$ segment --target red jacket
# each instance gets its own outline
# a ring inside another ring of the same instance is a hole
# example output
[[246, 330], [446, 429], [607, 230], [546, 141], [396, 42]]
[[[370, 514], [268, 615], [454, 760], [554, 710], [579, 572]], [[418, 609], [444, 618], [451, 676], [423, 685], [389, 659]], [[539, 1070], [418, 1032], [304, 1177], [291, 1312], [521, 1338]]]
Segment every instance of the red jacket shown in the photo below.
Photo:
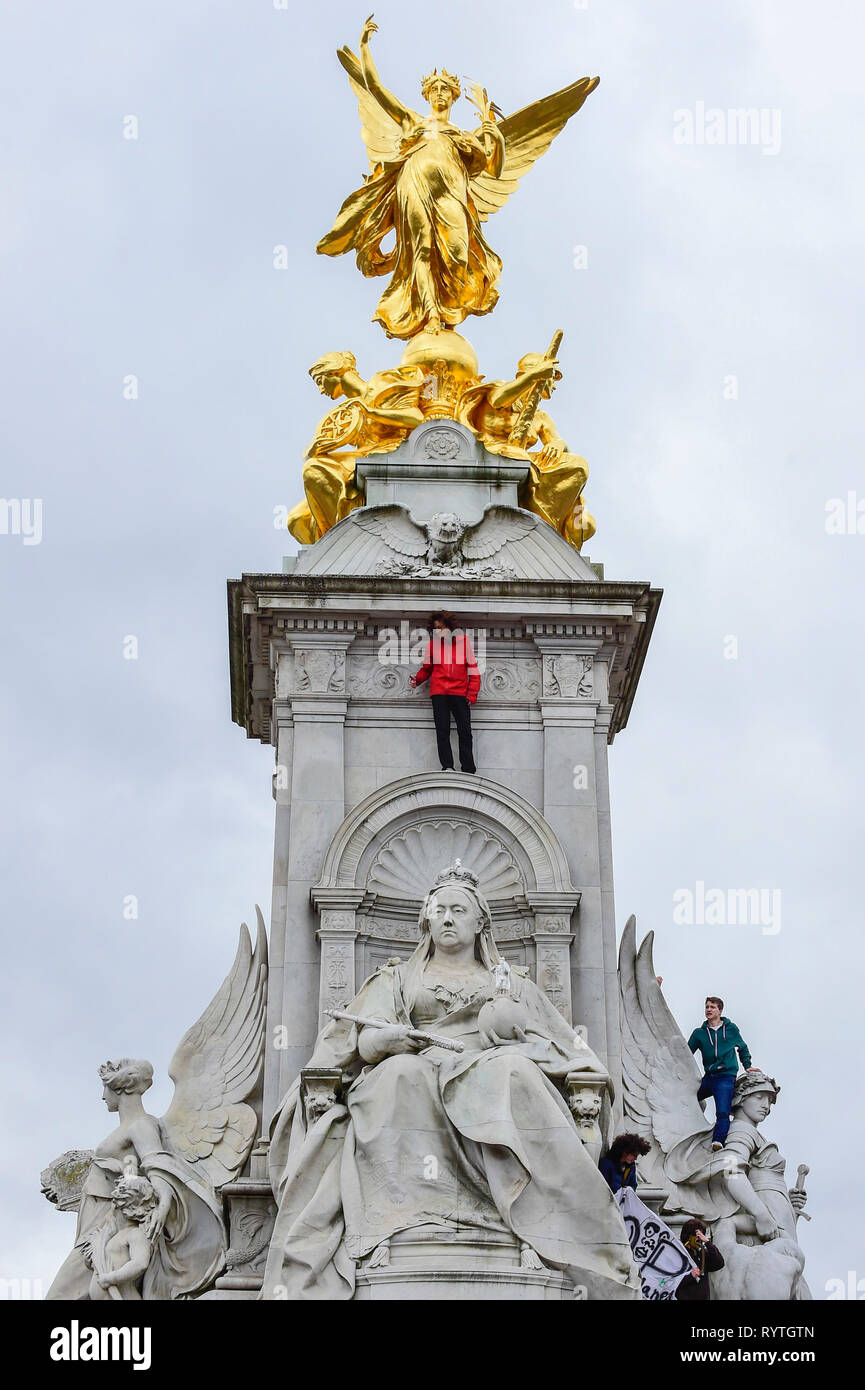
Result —
[[470, 639], [461, 631], [450, 633], [437, 630], [426, 648], [423, 664], [415, 676], [416, 684], [422, 684], [430, 677], [430, 695], [446, 694], [467, 697], [469, 703], [475, 704], [480, 687], [481, 679]]

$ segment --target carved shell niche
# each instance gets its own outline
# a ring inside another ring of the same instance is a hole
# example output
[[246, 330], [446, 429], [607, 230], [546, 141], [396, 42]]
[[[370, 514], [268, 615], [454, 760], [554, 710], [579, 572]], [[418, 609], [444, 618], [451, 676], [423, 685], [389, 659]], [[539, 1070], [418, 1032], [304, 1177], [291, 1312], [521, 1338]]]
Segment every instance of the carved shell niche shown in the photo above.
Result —
[[498, 840], [467, 822], [455, 820], [430, 820], [411, 827], [397, 835], [380, 850], [371, 867], [367, 885], [370, 890], [387, 896], [423, 900], [438, 873], [459, 858], [464, 868], [469, 869], [478, 876], [480, 890], [487, 898], [510, 897], [524, 889], [522, 877], [512, 857]]

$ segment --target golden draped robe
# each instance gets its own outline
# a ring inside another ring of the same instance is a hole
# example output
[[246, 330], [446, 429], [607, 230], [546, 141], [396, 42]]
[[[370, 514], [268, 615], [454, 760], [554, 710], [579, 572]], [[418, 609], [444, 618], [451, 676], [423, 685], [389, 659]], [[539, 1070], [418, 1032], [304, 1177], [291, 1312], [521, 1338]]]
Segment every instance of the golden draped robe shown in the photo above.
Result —
[[[486, 168], [488, 156], [479, 138], [448, 122], [437, 126], [429, 119], [420, 121], [403, 138], [397, 159], [378, 167], [361, 188], [350, 195], [343, 204], [331, 231], [317, 243], [317, 252], [334, 256], [355, 248], [358, 267], [366, 277], [394, 273], [381, 297], [374, 320], [380, 322], [389, 336], [405, 339], [418, 334], [435, 312], [446, 326], [458, 325], [470, 314], [483, 315], [491, 312], [497, 302], [501, 260], [486, 243], [469, 185], [470, 178]], [[392, 251], [383, 252], [380, 244], [392, 229], [397, 241]]]

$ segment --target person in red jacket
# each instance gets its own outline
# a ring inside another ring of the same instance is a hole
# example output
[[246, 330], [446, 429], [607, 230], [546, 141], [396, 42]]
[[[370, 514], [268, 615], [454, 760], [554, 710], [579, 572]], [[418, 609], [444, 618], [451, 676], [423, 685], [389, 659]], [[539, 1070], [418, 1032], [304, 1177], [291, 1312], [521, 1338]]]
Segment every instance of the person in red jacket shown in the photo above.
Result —
[[470, 706], [476, 702], [480, 686], [480, 676], [470, 638], [456, 626], [454, 616], [446, 612], [432, 614], [430, 621], [431, 639], [427, 646], [423, 664], [410, 683], [413, 688], [430, 679], [430, 689], [440, 762], [443, 770], [454, 770], [454, 764], [450, 736], [450, 722], [452, 714], [457, 728], [461, 771], [469, 773], [476, 773], [473, 755]]

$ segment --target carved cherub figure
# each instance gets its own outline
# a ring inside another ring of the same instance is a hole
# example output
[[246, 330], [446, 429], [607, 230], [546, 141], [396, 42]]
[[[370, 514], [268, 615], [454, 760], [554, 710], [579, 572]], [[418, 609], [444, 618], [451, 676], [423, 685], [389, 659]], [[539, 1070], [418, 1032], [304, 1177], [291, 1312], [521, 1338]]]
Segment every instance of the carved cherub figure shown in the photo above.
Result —
[[85, 1263], [93, 1270], [89, 1288], [89, 1300], [141, 1300], [140, 1283], [149, 1266], [152, 1255], [152, 1243], [145, 1227], [153, 1213], [159, 1208], [158, 1192], [146, 1177], [138, 1175], [136, 1160], [129, 1155], [123, 1162], [124, 1176], [115, 1184], [110, 1199], [116, 1214], [116, 1221], [109, 1220], [84, 1241], [83, 1246]]

